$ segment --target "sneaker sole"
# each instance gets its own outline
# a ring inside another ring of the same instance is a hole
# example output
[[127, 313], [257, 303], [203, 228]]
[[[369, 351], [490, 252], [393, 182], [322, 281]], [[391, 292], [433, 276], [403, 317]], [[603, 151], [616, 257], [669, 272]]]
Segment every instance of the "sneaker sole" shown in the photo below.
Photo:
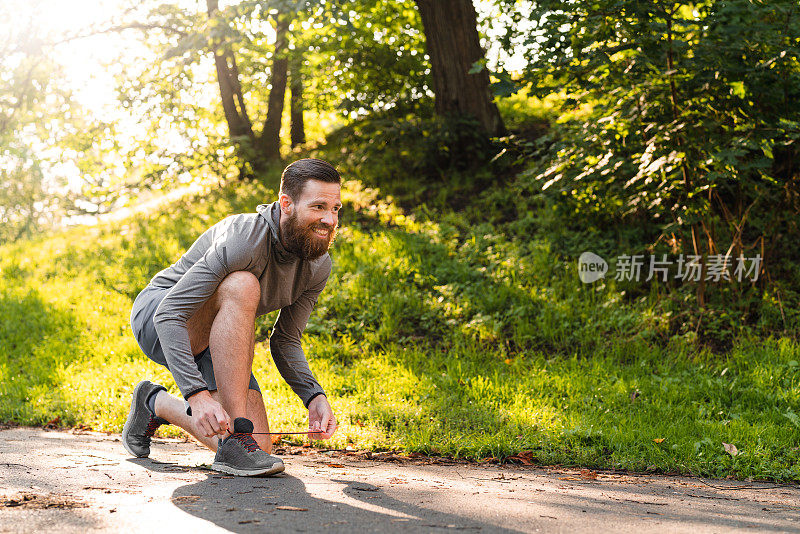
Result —
[[149, 454], [145, 455], [141, 455], [134, 452], [129, 446], [127, 442], [127, 437], [129, 430], [131, 418], [136, 406], [136, 400], [140, 390], [146, 382], [142, 381], [135, 388], [132, 397], [130, 410], [122, 431], [122, 444], [126, 451], [133, 456], [140, 458], [149, 456]]
[[230, 474], [237, 476], [269, 476], [283, 472], [285, 468], [283, 462], [279, 462], [268, 468], [253, 468], [247, 469], [237, 468], [221, 462], [214, 462], [210, 468], [213, 470]]

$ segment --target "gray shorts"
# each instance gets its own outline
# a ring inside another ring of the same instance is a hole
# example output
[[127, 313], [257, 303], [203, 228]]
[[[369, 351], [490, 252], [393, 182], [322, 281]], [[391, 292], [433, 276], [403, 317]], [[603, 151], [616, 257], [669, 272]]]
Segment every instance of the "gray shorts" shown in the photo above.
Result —
[[[144, 353], [153, 361], [168, 368], [164, 353], [154, 325], [153, 318], [157, 308], [170, 289], [153, 287], [148, 285], [136, 298], [131, 311], [131, 325], [135, 339]], [[212, 360], [209, 347], [193, 357], [209, 390], [213, 391], [217, 389]], [[260, 392], [260, 388], [252, 372], [248, 388]]]

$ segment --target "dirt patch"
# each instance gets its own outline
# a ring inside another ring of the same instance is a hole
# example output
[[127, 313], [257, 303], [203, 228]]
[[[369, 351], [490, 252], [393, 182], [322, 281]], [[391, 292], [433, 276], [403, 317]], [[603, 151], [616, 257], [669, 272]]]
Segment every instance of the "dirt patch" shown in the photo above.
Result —
[[65, 495], [50, 495], [27, 493], [19, 493], [14, 495], [0, 497], [0, 507], [9, 508], [44, 509], [52, 508], [61, 509], [84, 508], [88, 506], [87, 504]]

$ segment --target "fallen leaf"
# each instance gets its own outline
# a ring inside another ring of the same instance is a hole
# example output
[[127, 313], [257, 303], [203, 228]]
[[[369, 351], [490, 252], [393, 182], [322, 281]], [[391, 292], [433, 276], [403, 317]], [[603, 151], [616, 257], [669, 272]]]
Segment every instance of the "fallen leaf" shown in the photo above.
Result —
[[334, 468], [345, 468], [346, 466], [342, 464], [334, 463], [325, 464], [329, 467]]
[[525, 465], [534, 465], [533, 451], [524, 451], [515, 455], [507, 457], [510, 460], [514, 460], [519, 462]]
[[656, 443], [661, 443], [666, 439], [664, 438], [657, 438], [652, 440]]
[[271, 443], [274, 445], [276, 445], [280, 443], [282, 438], [282, 434], [275, 434], [271, 436]]
[[586, 480], [597, 480], [598, 476], [598, 472], [587, 469], [582, 469], [580, 473], [580, 478]]
[[285, 506], [281, 505], [283, 506], [276, 506], [276, 509], [290, 511], [308, 511], [308, 509], [307, 508], [303, 508], [291, 506]]
[[735, 445], [726, 443], [722, 443], [723, 446], [725, 451], [733, 457], [737, 456], [739, 453], [737, 448]]
[[60, 416], [56, 416], [55, 418], [47, 422], [44, 426], [46, 428], [57, 428], [60, 422]]

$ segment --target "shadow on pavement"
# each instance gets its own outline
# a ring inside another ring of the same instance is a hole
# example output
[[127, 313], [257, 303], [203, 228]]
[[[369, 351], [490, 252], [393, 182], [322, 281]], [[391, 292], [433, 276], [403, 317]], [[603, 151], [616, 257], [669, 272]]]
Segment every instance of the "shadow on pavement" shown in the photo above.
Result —
[[[205, 470], [206, 479], [177, 488], [170, 499], [178, 509], [232, 532], [252, 532], [270, 529], [297, 532], [384, 532], [388, 531], [435, 532], [441, 529], [474, 532], [507, 532], [563, 530], [578, 532], [633, 530], [691, 532], [752, 530], [762, 532], [800, 532], [796, 520], [797, 488], [755, 484], [741, 493], [727, 489], [701, 486], [691, 479], [670, 480], [646, 477], [639, 482], [587, 481], [566, 482], [553, 475], [540, 476], [509, 491], [491, 478], [476, 478], [481, 484], [447, 492], [432, 491], [427, 481], [417, 485], [391, 486], [391, 496], [380, 487], [343, 475], [332, 476], [323, 472], [310, 473], [306, 467], [315, 468], [314, 464], [288, 465], [290, 472], [302, 472], [302, 479], [286, 474], [265, 478], [233, 477]], [[199, 472], [193, 468], [141, 459], [134, 462], [158, 472]], [[410, 475], [401, 467], [397, 467], [398, 476]], [[411, 475], [425, 478], [425, 473], [415, 472]]]
[[[316, 476], [307, 481], [285, 473], [271, 477], [234, 477], [203, 469], [207, 476], [205, 480], [183, 486], [174, 491], [171, 501], [181, 510], [232, 532], [250, 532], [270, 530], [304, 532], [380, 532], [391, 531], [428, 532], [440, 529], [468, 531], [486, 531], [508, 533], [520, 532], [453, 514], [440, 512], [390, 497], [379, 487], [363, 482], [338, 478], [325, 480], [324, 476]], [[161, 472], [185, 472], [197, 469], [145, 459], [136, 459], [131, 461], [151, 470]]]

